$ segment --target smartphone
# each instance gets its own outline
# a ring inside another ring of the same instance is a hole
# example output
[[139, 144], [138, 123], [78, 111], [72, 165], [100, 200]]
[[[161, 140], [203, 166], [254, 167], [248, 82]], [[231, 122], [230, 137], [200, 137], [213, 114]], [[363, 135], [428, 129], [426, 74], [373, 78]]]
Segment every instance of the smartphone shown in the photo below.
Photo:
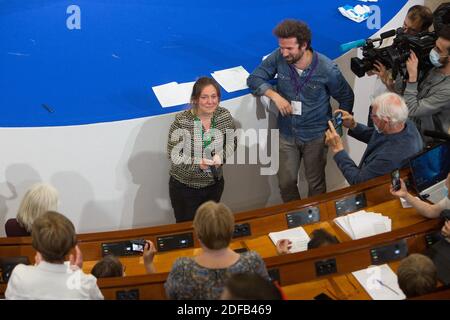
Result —
[[341, 136], [343, 135], [343, 115], [341, 111], [337, 112], [333, 115], [332, 122], [337, 133]]
[[143, 252], [146, 244], [146, 241], [144, 240], [138, 239], [140, 240], [131, 240], [131, 251], [136, 252]]
[[396, 191], [400, 190], [401, 186], [400, 177], [400, 173], [398, 169], [397, 169], [391, 172], [391, 183], [394, 191]]

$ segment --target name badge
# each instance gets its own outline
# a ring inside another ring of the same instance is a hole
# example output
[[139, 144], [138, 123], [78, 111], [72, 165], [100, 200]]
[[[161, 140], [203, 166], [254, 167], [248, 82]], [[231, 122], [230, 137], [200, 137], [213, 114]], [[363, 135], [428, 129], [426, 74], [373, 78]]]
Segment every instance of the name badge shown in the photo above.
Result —
[[292, 100], [291, 105], [293, 109], [293, 114], [298, 115], [302, 115], [302, 102], [300, 101], [293, 101]]

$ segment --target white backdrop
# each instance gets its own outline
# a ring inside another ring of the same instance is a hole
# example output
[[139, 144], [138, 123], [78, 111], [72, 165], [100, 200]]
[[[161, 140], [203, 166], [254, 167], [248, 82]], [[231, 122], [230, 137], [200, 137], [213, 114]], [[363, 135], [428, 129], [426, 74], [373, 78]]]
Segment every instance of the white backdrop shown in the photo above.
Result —
[[[72, 220], [79, 233], [122, 229], [171, 223], [175, 222], [168, 195], [169, 164], [166, 154], [167, 132], [174, 118], [174, 114], [123, 121], [80, 126], [25, 128], [0, 128], [0, 149], [2, 153], [0, 161], [0, 235], [5, 236], [3, 225], [8, 218], [15, 217], [20, 201], [28, 188], [35, 182], [48, 182], [55, 186], [60, 194], [59, 210]], [[260, 165], [230, 165], [225, 167], [225, 189], [222, 200], [236, 212], [281, 203], [276, 176], [260, 176]], [[230, 110], [239, 127], [261, 129], [274, 128], [275, 118], [252, 95], [225, 101], [221, 104]], [[347, 79], [354, 89], [356, 97], [354, 110], [357, 120], [366, 123], [369, 97], [373, 90], [375, 78], [356, 79], [349, 69], [350, 58], [358, 50], [354, 50], [336, 60]], [[327, 169], [327, 182], [329, 191], [344, 187], [346, 183], [329, 154]], [[411, 1], [380, 32], [401, 26], [407, 9], [414, 4], [423, 4], [423, 1]], [[349, 137], [346, 146], [353, 159], [358, 163], [365, 146]], [[307, 191], [303, 180], [300, 176], [300, 189], [303, 197]]]

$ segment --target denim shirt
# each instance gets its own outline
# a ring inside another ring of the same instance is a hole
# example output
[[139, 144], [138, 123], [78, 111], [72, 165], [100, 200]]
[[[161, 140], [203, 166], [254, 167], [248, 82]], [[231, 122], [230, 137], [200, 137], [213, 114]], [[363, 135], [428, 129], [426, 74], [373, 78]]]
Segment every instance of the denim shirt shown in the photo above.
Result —
[[[330, 96], [338, 101], [341, 109], [351, 112], [354, 104], [354, 94], [352, 89], [341, 73], [336, 64], [322, 54], [314, 52], [312, 62], [303, 72], [300, 76], [296, 70], [285, 61], [279, 49], [277, 49], [268, 56], [253, 72], [247, 79], [247, 83], [253, 94], [261, 96], [269, 89], [273, 89], [290, 102], [297, 101], [302, 101], [302, 115], [290, 115], [286, 116], [278, 115], [278, 127], [284, 139], [298, 139], [303, 142], [307, 142], [323, 137], [328, 127], [327, 121], [331, 119], [332, 113], [330, 102]], [[278, 74], [278, 82], [275, 89], [269, 82]], [[296, 91], [300, 84], [304, 84], [300, 92]], [[305, 81], [309, 76], [309, 81]]]

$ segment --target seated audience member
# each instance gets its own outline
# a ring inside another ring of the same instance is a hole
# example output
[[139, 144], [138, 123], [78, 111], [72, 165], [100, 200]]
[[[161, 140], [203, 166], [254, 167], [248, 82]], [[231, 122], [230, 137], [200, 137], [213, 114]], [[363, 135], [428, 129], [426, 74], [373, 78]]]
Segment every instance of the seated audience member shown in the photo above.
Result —
[[48, 184], [40, 183], [32, 186], [27, 192], [21, 202], [16, 218], [10, 219], [6, 222], [5, 227], [6, 235], [9, 237], [30, 236], [33, 222], [39, 216], [48, 211], [57, 210], [58, 200], [58, 194], [55, 188]]
[[124, 267], [118, 258], [112, 255], [108, 255], [104, 257], [98, 262], [97, 262], [91, 271], [91, 274], [97, 278], [117, 277], [121, 277], [124, 275], [125, 271]]
[[407, 163], [409, 158], [422, 150], [423, 144], [422, 139], [414, 123], [408, 120], [408, 110], [402, 97], [394, 93], [389, 92], [379, 96], [374, 100], [372, 117], [374, 122], [374, 128], [370, 128], [360, 123], [356, 123], [352, 115], [342, 110], [336, 110], [343, 112], [343, 125], [349, 129], [349, 135], [362, 142], [366, 143], [367, 147], [362, 157], [359, 165], [356, 165], [345, 150], [341, 137], [336, 132], [330, 120], [329, 124], [329, 129], [326, 133], [326, 142], [331, 149], [334, 155], [334, 160], [348, 182], [352, 185], [363, 182], [382, 175], [389, 173], [395, 169], [404, 167]]
[[[431, 204], [421, 200], [415, 197], [408, 192], [404, 181], [400, 179], [401, 184], [401, 188], [397, 191], [393, 190], [392, 186], [390, 187], [390, 191], [392, 195], [402, 198], [408, 202], [412, 206], [416, 209], [418, 213], [427, 218], [439, 218], [441, 212], [450, 209], [450, 195], [448, 194], [448, 190], [450, 187], [450, 172], [447, 177], [446, 182], [447, 196], [445, 197], [439, 202], [435, 204]], [[450, 221], [446, 221], [442, 229], [442, 234], [449, 242], [450, 238]]]
[[[48, 212], [43, 214], [34, 221], [32, 229], [32, 246], [37, 252], [34, 267], [20, 264], [15, 267], [10, 277], [5, 294], [6, 299], [103, 299], [103, 296], [97, 285], [96, 278], [91, 275], [85, 275], [81, 269], [82, 263], [82, 253], [76, 245], [76, 236], [75, 229], [71, 221], [61, 214], [54, 212]], [[65, 257], [74, 248], [77, 256], [70, 256], [70, 262], [65, 262]]]
[[[97, 278], [116, 277], [120, 277], [125, 276], [125, 267], [118, 258], [112, 255], [108, 255], [97, 262], [91, 271], [91, 274]], [[155, 273], [156, 271], [153, 262], [154, 257], [156, 250], [154, 245], [151, 241], [147, 240], [143, 252], [144, 265], [148, 274]]]
[[165, 284], [166, 296], [171, 299], [195, 299], [206, 300], [219, 298], [223, 290], [226, 281], [234, 273], [256, 273], [268, 280], [270, 280], [263, 259], [256, 252], [250, 251], [239, 254], [229, 248], [234, 229], [234, 215], [224, 204], [208, 201], [200, 206], [197, 211], [193, 223], [194, 232], [199, 240], [202, 250], [196, 257], [182, 257], [177, 259], [172, 267]]
[[402, 260], [398, 268], [397, 274], [398, 278], [398, 283], [400, 288], [406, 296], [408, 298], [419, 296], [430, 293], [436, 290], [437, 282], [437, 273], [436, 268], [431, 259], [426, 256], [419, 254], [412, 254]]
[[448, 194], [448, 190], [450, 187], [450, 173], [449, 173], [446, 180], [447, 194], [441, 201], [435, 204], [431, 204], [421, 200], [415, 197], [408, 192], [404, 180], [400, 179], [401, 184], [401, 188], [397, 191], [393, 190], [392, 186], [390, 187], [390, 191], [392, 195], [402, 198], [408, 202], [412, 206], [416, 209], [418, 213], [427, 218], [438, 218], [443, 210], [450, 209], [450, 195]]
[[[328, 232], [324, 229], [317, 229], [312, 232], [311, 238], [308, 244], [308, 250], [312, 249], [326, 246], [339, 243], [338, 239], [333, 235]], [[290, 250], [293, 243], [287, 239], [283, 239], [278, 241], [276, 245], [277, 250], [279, 254], [286, 254], [291, 253]]]
[[251, 273], [240, 273], [238, 274], [234, 274], [230, 276], [221, 295], [221, 300], [282, 300], [282, 295], [280, 291], [274, 283], [264, 278], [257, 274]]

